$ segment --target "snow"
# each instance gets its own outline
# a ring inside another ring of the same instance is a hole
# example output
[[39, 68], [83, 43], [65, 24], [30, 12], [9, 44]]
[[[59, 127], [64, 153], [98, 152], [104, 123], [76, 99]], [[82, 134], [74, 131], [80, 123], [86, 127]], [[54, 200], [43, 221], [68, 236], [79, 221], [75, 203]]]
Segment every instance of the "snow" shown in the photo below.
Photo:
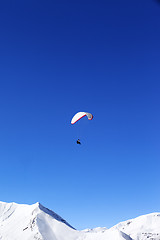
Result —
[[145, 215], [126, 221], [120, 223], [116, 225], [109, 229], [100, 227], [93, 229], [86, 229], [82, 231], [79, 231], [75, 229], [68, 223], [62, 218], [54, 212], [46, 208], [39, 203], [36, 203], [32, 205], [11, 203], [0, 202], [0, 239], [3, 240], [69, 240], [160, 240], [160, 213], [153, 213]]
[[152, 213], [150, 214], [144, 215], [131, 220], [120, 223], [116, 225], [117, 229], [118, 229], [130, 235], [133, 239], [137, 240], [142, 239], [142, 240], [146, 239], [150, 240], [149, 239], [155, 240], [156, 239], [160, 240], [160, 213]]

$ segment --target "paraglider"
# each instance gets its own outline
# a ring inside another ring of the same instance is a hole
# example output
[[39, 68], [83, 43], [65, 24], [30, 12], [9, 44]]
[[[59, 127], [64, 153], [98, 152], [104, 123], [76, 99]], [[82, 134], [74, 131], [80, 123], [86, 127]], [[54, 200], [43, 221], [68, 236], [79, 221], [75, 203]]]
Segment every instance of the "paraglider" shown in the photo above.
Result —
[[73, 117], [71, 121], [71, 124], [74, 124], [82, 118], [86, 116], [88, 117], [88, 120], [92, 120], [93, 119], [93, 115], [91, 113], [85, 112], [79, 112], [77, 113], [73, 116]]
[[[75, 114], [72, 119], [71, 122], [72, 126], [74, 124], [82, 118], [86, 116], [87, 116], [88, 120], [92, 120], [93, 119], [93, 115], [91, 113], [85, 112], [79, 112]], [[81, 143], [79, 138], [76, 142], [76, 143], [80, 145]]]
[[81, 144], [80, 139], [78, 139], [77, 142], [77, 144]]

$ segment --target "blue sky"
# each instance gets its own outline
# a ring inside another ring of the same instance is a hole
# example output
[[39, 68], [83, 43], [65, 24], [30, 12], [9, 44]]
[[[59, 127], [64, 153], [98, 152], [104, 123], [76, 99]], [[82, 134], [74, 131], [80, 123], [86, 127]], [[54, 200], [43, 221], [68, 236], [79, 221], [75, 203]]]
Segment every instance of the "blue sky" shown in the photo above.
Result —
[[[79, 3], [72, 1], [67, 1], [4, 1], [0, 3], [0, 153], [0, 164], [1, 168], [0, 181], [0, 190], [1, 201], [32, 204], [38, 201], [59, 214], [77, 229], [81, 229], [102, 226], [110, 227], [121, 221], [141, 215], [160, 210], [159, 172], [160, 166], [160, 79], [160, 5], [155, 1], [150, 0], [134, 1], [123, 0], [107, 1], [83, 1]], [[84, 118], [73, 126], [69, 122], [77, 111], [89, 111], [95, 116], [91, 122]], [[81, 138], [82, 146], [75, 145], [77, 138]]]

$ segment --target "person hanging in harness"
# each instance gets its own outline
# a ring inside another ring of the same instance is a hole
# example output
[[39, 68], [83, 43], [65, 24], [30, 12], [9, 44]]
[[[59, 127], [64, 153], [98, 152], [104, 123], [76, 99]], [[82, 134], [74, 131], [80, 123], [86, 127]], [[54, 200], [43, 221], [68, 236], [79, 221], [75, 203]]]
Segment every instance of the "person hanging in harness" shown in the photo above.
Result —
[[77, 142], [77, 144], [81, 144], [80, 139], [78, 139]]

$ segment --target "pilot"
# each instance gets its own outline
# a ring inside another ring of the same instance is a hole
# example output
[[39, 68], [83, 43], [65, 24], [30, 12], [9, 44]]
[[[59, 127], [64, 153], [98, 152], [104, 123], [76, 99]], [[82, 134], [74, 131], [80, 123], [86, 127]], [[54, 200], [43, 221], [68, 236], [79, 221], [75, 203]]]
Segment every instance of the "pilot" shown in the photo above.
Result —
[[78, 139], [77, 142], [77, 144], [81, 144], [80, 139]]

